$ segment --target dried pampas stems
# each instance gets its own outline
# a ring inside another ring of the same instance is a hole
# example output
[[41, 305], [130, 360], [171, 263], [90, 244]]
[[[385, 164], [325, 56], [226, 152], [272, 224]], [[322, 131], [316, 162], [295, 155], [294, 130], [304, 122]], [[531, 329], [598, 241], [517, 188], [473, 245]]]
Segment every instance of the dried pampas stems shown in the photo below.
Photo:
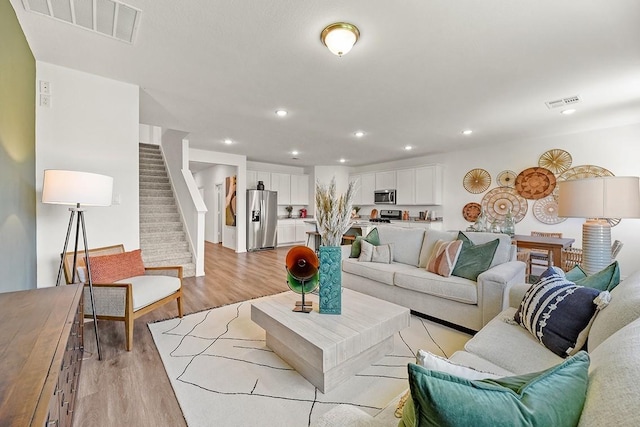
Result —
[[322, 239], [322, 245], [327, 246], [340, 246], [343, 234], [351, 227], [351, 214], [356, 182], [349, 182], [346, 194], [341, 194], [338, 198], [336, 191], [335, 176], [328, 186], [321, 184], [319, 180], [316, 181], [316, 193], [315, 197], [316, 203], [316, 218], [318, 229]]

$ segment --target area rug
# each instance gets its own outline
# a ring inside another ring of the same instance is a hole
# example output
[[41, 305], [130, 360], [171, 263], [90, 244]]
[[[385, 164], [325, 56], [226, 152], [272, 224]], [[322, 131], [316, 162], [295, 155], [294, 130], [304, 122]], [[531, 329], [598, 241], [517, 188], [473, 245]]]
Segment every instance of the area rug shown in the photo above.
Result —
[[265, 345], [265, 331], [250, 320], [251, 300], [196, 313], [184, 317], [148, 324], [188, 426], [250, 426], [299, 427], [312, 425], [317, 418], [338, 404], [348, 404], [374, 415], [407, 388], [407, 363], [414, 361], [417, 350], [421, 348], [446, 357], [463, 347], [469, 335], [412, 315], [409, 327], [394, 336], [394, 351], [346, 382], [323, 394], [282, 360]]

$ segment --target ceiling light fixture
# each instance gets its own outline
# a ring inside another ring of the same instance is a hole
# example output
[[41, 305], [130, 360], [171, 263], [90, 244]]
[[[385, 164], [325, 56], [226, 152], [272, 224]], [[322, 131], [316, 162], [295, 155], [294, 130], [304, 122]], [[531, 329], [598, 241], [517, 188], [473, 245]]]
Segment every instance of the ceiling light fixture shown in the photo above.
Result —
[[408, 151], [411, 150], [412, 150], [413, 147], [410, 145], [408, 145], [403, 148]]
[[234, 143], [233, 142], [231, 139], [224, 139], [223, 143], [224, 142], [226, 145], [230, 145]]
[[276, 110], [275, 114], [279, 116], [279, 117], [283, 117], [287, 116], [288, 112], [285, 110], [279, 109], [281, 110]]
[[348, 53], [359, 39], [360, 34], [359, 30], [355, 25], [343, 22], [338, 22], [328, 26], [321, 32], [321, 40], [326, 47], [334, 54], [340, 57]]
[[566, 109], [561, 111], [561, 114], [566, 115], [570, 115], [576, 112], [576, 109]]
[[358, 131], [354, 132], [354, 135], [359, 138], [363, 137], [365, 134], [365, 132], [361, 131]]
[[346, 161], [346, 159], [342, 158], [338, 161], [341, 163], [345, 163]]
[[295, 156], [296, 156], [300, 153], [299, 152], [295, 150], [290, 153]]
[[463, 133], [461, 134], [465, 135], [469, 135], [473, 133], [473, 131], [468, 129], [461, 132]]

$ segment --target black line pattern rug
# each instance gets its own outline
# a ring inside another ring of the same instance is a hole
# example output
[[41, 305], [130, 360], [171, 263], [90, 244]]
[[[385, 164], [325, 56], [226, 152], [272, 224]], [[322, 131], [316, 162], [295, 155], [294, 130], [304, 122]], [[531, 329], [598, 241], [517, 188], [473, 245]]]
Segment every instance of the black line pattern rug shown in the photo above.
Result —
[[343, 384], [323, 394], [265, 346], [265, 331], [250, 320], [250, 301], [238, 303], [148, 325], [150, 329], [183, 413], [189, 426], [249, 426], [300, 427], [312, 425], [317, 418], [337, 404], [350, 404], [374, 415], [408, 387], [406, 363], [414, 361], [416, 351], [420, 348], [428, 350], [435, 354], [447, 356], [460, 349], [470, 337], [465, 334], [415, 316], [411, 316], [410, 326], [394, 336], [394, 351]]

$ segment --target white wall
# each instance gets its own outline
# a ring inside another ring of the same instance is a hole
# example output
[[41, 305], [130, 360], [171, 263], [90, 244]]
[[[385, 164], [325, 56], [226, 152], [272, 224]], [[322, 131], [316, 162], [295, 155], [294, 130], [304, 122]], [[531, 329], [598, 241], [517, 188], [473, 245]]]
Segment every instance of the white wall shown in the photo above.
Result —
[[[537, 166], [540, 155], [550, 149], [558, 148], [568, 151], [573, 157], [572, 166], [585, 165], [589, 164], [604, 167], [617, 176], [640, 176], [640, 124], [629, 126], [521, 141], [514, 141], [508, 144], [490, 147], [485, 147], [374, 165], [352, 169], [353, 173], [376, 170], [397, 169], [425, 164], [441, 163], [444, 167], [444, 199], [442, 207], [436, 208], [444, 217], [444, 229], [464, 229], [469, 225], [462, 216], [462, 209], [467, 202], [480, 202], [484, 194], [470, 194], [462, 186], [463, 177], [471, 168], [484, 168], [491, 174], [492, 182], [489, 190], [496, 187], [495, 178], [502, 170], [511, 170], [518, 173], [527, 168]], [[623, 278], [638, 269], [637, 255], [640, 251], [640, 219], [624, 219], [620, 224], [612, 229], [612, 240], [621, 240], [625, 245], [617, 258], [620, 263]], [[524, 219], [516, 225], [516, 233], [521, 234], [529, 234], [532, 230], [541, 231], [561, 231], [564, 237], [576, 238], [575, 247], [581, 247], [582, 219], [569, 219], [557, 225], [547, 225], [540, 222], [535, 218], [532, 211], [535, 200], [529, 200], [527, 213]]]
[[162, 128], [158, 126], [147, 125], [145, 124], [139, 124], [139, 142], [142, 143], [160, 145], [162, 137]]
[[315, 195], [316, 183], [318, 180], [321, 184], [328, 185], [334, 177], [336, 181], [336, 190], [338, 194], [345, 193], [348, 187], [349, 169], [348, 167], [340, 166], [315, 166], [309, 178], [310, 186], [309, 215], [315, 215]]
[[246, 252], [246, 215], [240, 213], [246, 212], [246, 175], [247, 167], [246, 156], [237, 155], [198, 149], [189, 149], [189, 160], [194, 162], [203, 163], [214, 165], [226, 165], [235, 167], [237, 177], [236, 186], [236, 205], [238, 213], [236, 217], [236, 227], [232, 227], [224, 226], [223, 235], [223, 244], [233, 249], [238, 253]]
[[44, 169], [59, 169], [74, 170], [104, 174], [114, 177], [114, 199], [120, 203], [109, 207], [87, 208], [85, 218], [89, 248], [123, 243], [128, 251], [139, 247], [138, 139], [139, 135], [139, 90], [137, 86], [37, 61], [37, 80], [49, 81], [51, 89], [51, 107], [47, 108], [38, 106], [36, 113], [36, 135], [37, 251], [38, 287], [54, 286], [69, 219], [69, 212], [66, 207], [58, 205], [47, 205], [40, 203]]
[[[222, 184], [224, 193], [224, 185], [226, 177], [236, 175], [236, 166], [216, 165], [193, 174], [199, 189], [200, 187], [204, 192], [204, 201], [208, 211], [205, 217], [205, 240], [218, 244], [218, 223], [217, 219], [218, 211], [223, 212], [224, 207], [220, 208], [218, 205], [218, 200], [215, 189], [216, 184]], [[225, 243], [223, 234], [223, 245], [236, 249], [235, 242], [237, 240], [227, 234], [226, 236], [230, 241]], [[245, 216], [245, 212], [237, 212], [238, 216]], [[233, 230], [230, 231], [235, 231], [234, 227], [225, 227]], [[224, 226], [224, 217], [223, 219], [223, 228]]]

